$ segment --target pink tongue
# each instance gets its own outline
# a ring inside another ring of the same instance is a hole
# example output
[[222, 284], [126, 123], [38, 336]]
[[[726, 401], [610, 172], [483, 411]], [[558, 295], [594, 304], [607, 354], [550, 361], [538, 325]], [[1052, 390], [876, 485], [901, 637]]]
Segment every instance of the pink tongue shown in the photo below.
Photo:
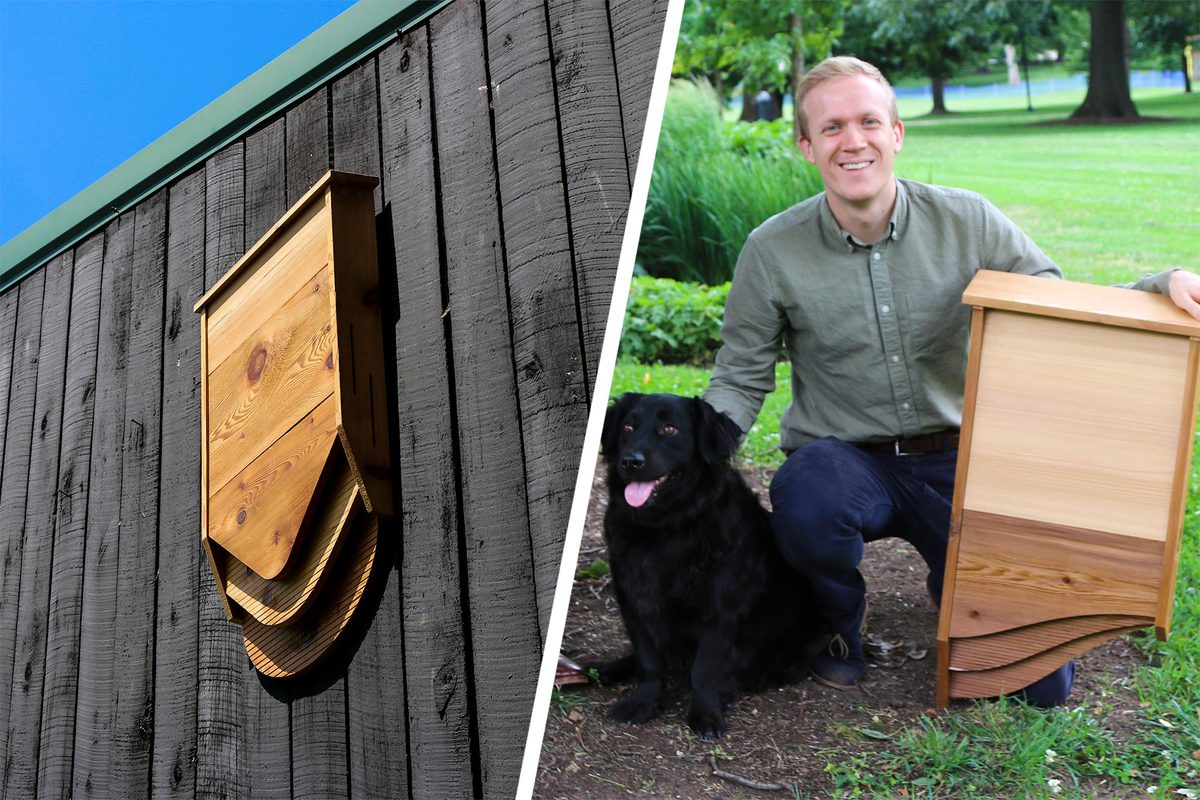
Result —
[[625, 488], [624, 495], [627, 502], [631, 507], [639, 507], [646, 503], [653, 491], [655, 484], [654, 482], [638, 482], [628, 484]]

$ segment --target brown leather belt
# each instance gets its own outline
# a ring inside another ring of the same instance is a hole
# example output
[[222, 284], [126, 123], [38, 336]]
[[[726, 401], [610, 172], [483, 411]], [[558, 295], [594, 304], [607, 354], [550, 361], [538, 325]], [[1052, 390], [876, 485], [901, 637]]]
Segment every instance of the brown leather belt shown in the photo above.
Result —
[[941, 453], [957, 449], [959, 441], [959, 431], [951, 429], [909, 438], [903, 438], [885, 442], [859, 444], [855, 446], [867, 452], [894, 455], [903, 455]]

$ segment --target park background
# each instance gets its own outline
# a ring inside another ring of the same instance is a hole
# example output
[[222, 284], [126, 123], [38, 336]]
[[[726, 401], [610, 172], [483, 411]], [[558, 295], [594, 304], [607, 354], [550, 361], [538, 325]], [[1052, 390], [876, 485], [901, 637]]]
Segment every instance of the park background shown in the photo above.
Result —
[[[975, 190], [991, 200], [1060, 265], [1068, 279], [1103, 284], [1126, 283], [1163, 269], [1200, 267], [1200, 100], [1191, 91], [1191, 45], [1200, 50], [1200, 3], [1192, 2], [1116, 2], [872, 0], [863, 3], [726, 0], [720, 3], [688, 1], [684, 14], [610, 397], [629, 391], [699, 394], [708, 383], [732, 267], [749, 231], [766, 218], [821, 190], [820, 178], [794, 145], [790, 87], [804, 67], [828, 55], [854, 54], [879, 65], [895, 85], [907, 135], [895, 169], [902, 178]], [[912, 713], [877, 696], [844, 701], [861, 713], [811, 723], [823, 732], [815, 746], [787, 748], [788, 732], [745, 728], [739, 744], [697, 742], [669, 710], [647, 727], [660, 726], [679, 763], [695, 762], [691, 784], [677, 764], [645, 763], [589, 749], [586, 734], [637, 739], [643, 733], [614, 729], [603, 714], [616, 691], [555, 691], [537, 796], [598, 797], [740, 790], [708, 773], [709, 763], [764, 780], [763, 770], [795, 797], [1200, 797], [1200, 569], [1196, 470], [1193, 464], [1171, 640], [1163, 645], [1148, 635], [1132, 635], [1098, 682], [1077, 688], [1068, 707], [1043, 712], [1014, 702], [957, 704], [949, 714]], [[596, 484], [581, 553], [563, 652], [624, 633], [612, 620], [597, 620], [615, 607], [597, 602], [611, 592], [599, 529], [604, 491]], [[789, 370], [780, 362], [774, 391], [738, 456], [753, 485], [765, 486], [781, 460], [778, 419], [790, 396]], [[1021, 79], [1012, 85], [1005, 44]], [[763, 748], [788, 753], [764, 761]], [[912, 666], [932, 673], [932, 662]]]

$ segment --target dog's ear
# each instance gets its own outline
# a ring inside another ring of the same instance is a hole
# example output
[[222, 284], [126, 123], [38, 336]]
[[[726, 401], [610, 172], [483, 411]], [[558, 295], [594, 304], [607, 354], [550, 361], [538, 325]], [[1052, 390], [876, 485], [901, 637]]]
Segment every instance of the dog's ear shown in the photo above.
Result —
[[628, 408], [631, 404], [634, 396], [627, 393], [616, 400], [607, 410], [602, 431], [601, 446], [601, 454], [607, 458], [616, 452], [619, 443], [622, 421]]
[[722, 463], [729, 460], [738, 449], [742, 431], [727, 415], [718, 411], [702, 398], [693, 398], [696, 422], [696, 440], [701, 457], [708, 463]]

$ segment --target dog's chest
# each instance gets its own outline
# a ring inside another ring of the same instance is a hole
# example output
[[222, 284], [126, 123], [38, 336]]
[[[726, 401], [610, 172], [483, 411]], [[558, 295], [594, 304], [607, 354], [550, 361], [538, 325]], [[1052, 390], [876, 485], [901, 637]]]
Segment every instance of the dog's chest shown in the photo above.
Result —
[[728, 567], [728, 554], [701, 547], [683, 546], [677, 541], [640, 540], [609, 543], [613, 569], [617, 580], [640, 594], [654, 594], [658, 603], [674, 615], [705, 615], [712, 604], [722, 571]]

